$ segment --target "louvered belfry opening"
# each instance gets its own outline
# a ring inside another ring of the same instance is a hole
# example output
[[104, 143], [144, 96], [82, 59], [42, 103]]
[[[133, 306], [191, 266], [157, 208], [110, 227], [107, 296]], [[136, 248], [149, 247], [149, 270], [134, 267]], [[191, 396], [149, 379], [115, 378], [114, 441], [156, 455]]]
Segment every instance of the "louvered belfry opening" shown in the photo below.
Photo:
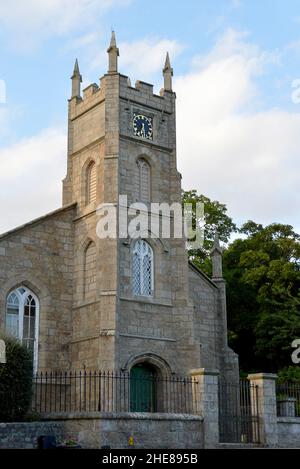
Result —
[[85, 300], [92, 300], [95, 298], [96, 290], [96, 257], [97, 259], [96, 244], [91, 241], [88, 245], [85, 251], [84, 268], [84, 296]]
[[139, 158], [136, 162], [135, 175], [135, 199], [139, 202], [150, 203], [150, 166], [143, 158]]
[[96, 202], [96, 166], [95, 162], [91, 162], [88, 167], [87, 169], [87, 173], [86, 180], [87, 178], [86, 187], [86, 194], [87, 204], [88, 204]]

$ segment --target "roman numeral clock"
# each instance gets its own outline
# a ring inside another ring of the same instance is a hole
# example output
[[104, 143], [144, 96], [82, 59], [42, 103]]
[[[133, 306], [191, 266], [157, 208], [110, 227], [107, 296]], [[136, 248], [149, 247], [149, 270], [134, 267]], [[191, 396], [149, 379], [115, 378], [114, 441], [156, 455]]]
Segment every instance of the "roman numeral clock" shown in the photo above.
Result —
[[133, 115], [133, 132], [135, 136], [145, 139], [149, 140], [153, 140], [153, 119], [144, 115], [135, 113]]

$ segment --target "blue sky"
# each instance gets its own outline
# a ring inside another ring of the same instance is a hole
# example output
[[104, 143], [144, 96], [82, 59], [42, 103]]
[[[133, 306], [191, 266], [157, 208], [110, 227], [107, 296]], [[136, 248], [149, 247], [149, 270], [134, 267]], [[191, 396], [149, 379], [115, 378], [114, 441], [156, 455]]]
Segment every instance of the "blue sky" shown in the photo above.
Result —
[[60, 203], [61, 180], [65, 175], [67, 99], [70, 93], [70, 75], [77, 56], [85, 85], [97, 81], [106, 70], [106, 52], [112, 26], [116, 31], [120, 54], [120, 72], [130, 76], [133, 82], [137, 79], [153, 82], [157, 92], [162, 84], [161, 71], [165, 54], [169, 49], [175, 74], [174, 86], [178, 99], [178, 163], [185, 189], [193, 188], [228, 205], [229, 212], [239, 224], [251, 218], [262, 223], [277, 221], [293, 224], [300, 231], [299, 202], [300, 104], [292, 100], [292, 84], [300, 75], [300, 2], [295, 0], [188, 0], [184, 2], [127, 0], [12, 0], [0, 3], [0, 79], [6, 83], [6, 103], [0, 104], [0, 204], [6, 207], [6, 215], [0, 223], [0, 231], [4, 231], [58, 207]]

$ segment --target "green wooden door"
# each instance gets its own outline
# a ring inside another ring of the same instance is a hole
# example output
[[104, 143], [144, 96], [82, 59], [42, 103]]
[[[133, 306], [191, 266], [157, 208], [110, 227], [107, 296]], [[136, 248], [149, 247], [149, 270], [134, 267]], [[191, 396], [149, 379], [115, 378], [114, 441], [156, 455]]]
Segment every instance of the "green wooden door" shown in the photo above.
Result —
[[152, 367], [146, 364], [140, 364], [135, 366], [131, 369], [130, 376], [130, 412], [156, 412], [157, 407], [156, 402], [157, 397], [156, 394], [156, 382], [155, 373]]

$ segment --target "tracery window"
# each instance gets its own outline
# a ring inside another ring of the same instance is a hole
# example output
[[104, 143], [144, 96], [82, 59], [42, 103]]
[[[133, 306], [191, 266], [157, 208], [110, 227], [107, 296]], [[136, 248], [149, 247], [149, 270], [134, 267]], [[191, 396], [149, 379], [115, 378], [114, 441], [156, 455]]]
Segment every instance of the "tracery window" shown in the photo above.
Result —
[[133, 292], [135, 295], [146, 296], [152, 296], [154, 287], [153, 270], [153, 251], [150, 245], [144, 240], [136, 240], [133, 251]]
[[10, 293], [7, 298], [6, 305], [6, 331], [7, 335], [11, 336], [21, 341], [28, 349], [31, 353], [35, 370], [37, 366], [38, 338], [38, 323], [39, 305], [37, 297], [28, 289], [25, 287], [19, 287]]

